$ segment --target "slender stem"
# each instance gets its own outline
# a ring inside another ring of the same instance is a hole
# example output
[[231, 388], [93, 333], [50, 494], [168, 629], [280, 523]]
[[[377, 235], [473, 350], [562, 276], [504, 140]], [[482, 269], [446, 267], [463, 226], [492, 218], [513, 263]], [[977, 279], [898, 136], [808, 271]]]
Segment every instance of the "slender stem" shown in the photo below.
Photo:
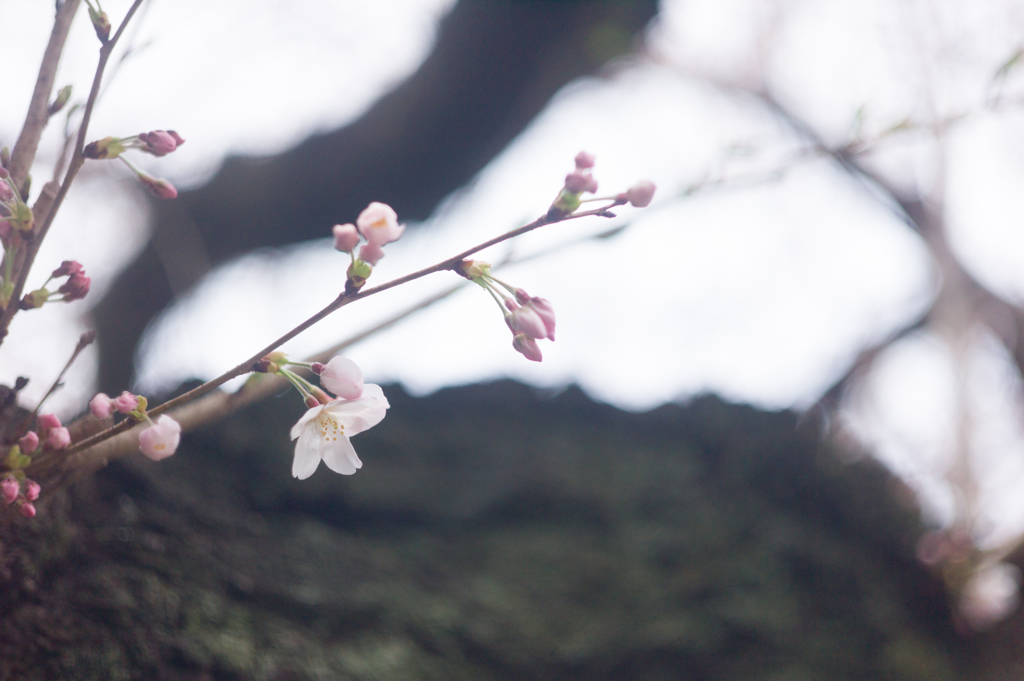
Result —
[[[98, 64], [79, 130], [74, 153], [64, 179], [51, 205], [41, 196], [36, 206], [49, 204], [43, 215], [35, 215], [36, 220], [41, 220], [26, 242], [26, 251], [18, 269], [15, 285], [10, 304], [6, 306], [0, 319], [0, 345], [11, 322], [19, 307], [16, 301], [20, 300], [28, 275], [40, 247], [72, 183], [85, 161], [83, 153], [87, 133], [92, 114], [100, 89], [104, 70], [111, 54], [129, 22], [144, 0], [135, 0], [112, 38], [101, 46]], [[73, 2], [77, 8], [78, 0], [67, 0], [65, 6]]]
[[94, 342], [96, 335], [95, 330], [86, 332], [81, 335], [71, 356], [66, 364], [47, 392], [37, 405], [32, 415], [33, 420], [37, 416], [42, 406], [49, 397], [61, 386], [61, 382], [66, 373], [84, 349]]

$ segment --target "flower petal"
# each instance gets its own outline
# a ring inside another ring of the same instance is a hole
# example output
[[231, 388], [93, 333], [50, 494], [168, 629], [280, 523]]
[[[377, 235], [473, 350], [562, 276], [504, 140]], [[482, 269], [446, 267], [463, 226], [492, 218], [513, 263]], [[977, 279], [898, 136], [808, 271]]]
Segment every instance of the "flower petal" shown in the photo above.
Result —
[[292, 428], [290, 432], [290, 439], [294, 440], [302, 435], [306, 424], [316, 418], [323, 409], [323, 405], [319, 405], [308, 410], [307, 411]]
[[296, 442], [295, 452], [292, 469], [293, 476], [299, 479], [307, 479], [315, 472], [321, 460], [320, 451], [322, 440], [315, 424], [305, 428]]
[[347, 437], [341, 436], [336, 440], [328, 441], [323, 449], [323, 461], [331, 470], [344, 475], [353, 475], [357, 469], [362, 467], [362, 463], [359, 459], [351, 443]]

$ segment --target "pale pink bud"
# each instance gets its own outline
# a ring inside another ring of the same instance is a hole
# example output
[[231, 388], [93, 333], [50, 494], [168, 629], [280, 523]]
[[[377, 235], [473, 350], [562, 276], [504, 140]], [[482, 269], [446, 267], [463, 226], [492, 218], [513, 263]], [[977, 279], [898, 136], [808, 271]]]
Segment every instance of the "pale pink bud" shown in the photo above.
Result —
[[529, 360], [538, 362], [542, 361], [542, 354], [536, 340], [522, 333], [513, 336], [513, 346], [516, 351], [521, 353]]
[[322, 372], [326, 365], [322, 363], [318, 362], [311, 363], [310, 369], [314, 374], [318, 375]]
[[177, 197], [178, 193], [174, 186], [168, 181], [164, 179], [157, 179], [145, 173], [138, 173], [138, 180], [149, 190], [151, 194], [157, 198], [164, 199], [173, 199]]
[[18, 444], [23, 453], [29, 454], [35, 451], [39, 444], [39, 437], [37, 433], [33, 431], [30, 431], [18, 440]]
[[535, 297], [530, 299], [526, 306], [532, 309], [542, 321], [546, 332], [546, 336], [550, 341], [555, 341], [555, 316], [552, 304], [545, 298]]
[[124, 391], [120, 396], [111, 400], [114, 407], [118, 412], [126, 414], [137, 409], [138, 405], [138, 397], [128, 391]]
[[144, 455], [154, 461], [159, 461], [174, 454], [179, 444], [181, 428], [177, 421], [166, 415], [161, 415], [156, 423], [141, 432], [139, 436], [139, 442], [140, 448]]
[[403, 234], [405, 227], [397, 223], [397, 214], [389, 205], [378, 202], [371, 202], [368, 207], [361, 212], [357, 219], [358, 230], [367, 241], [379, 247], [397, 240]]
[[33, 518], [36, 514], [36, 510], [33, 504], [26, 501], [19, 504], [19, 510], [23, 516], [27, 518]]
[[349, 400], [356, 400], [362, 395], [364, 384], [362, 372], [355, 362], [339, 355], [332, 358], [324, 367], [320, 374], [320, 381], [324, 388], [341, 398]]
[[547, 332], [542, 319], [531, 307], [525, 306], [517, 309], [510, 313], [507, 319], [509, 326], [515, 334], [525, 334], [535, 339], [539, 339], [546, 338]]
[[592, 179], [589, 175], [579, 172], [574, 172], [567, 175], [565, 179], [565, 190], [573, 194], [578, 194], [587, 191], [591, 191], [587, 188], [590, 187]]
[[382, 248], [380, 246], [373, 243], [368, 243], [360, 248], [359, 255], [359, 259], [365, 261], [374, 267], [384, 255]]
[[61, 423], [58, 417], [53, 414], [40, 414], [38, 418], [38, 431], [45, 436], [50, 429], [61, 427]]
[[516, 301], [522, 305], [529, 303], [531, 297], [525, 290], [521, 288], [517, 288], [515, 292]]
[[980, 568], [969, 578], [962, 591], [959, 603], [960, 612], [971, 627], [977, 630], [985, 629], [1008, 616], [1016, 607], [1019, 595], [1020, 570], [1015, 566], [1001, 562]]
[[63, 449], [70, 445], [71, 441], [69, 430], [65, 427], [58, 427], [50, 430], [47, 437], [46, 447], [57, 450]]
[[175, 130], [169, 130], [165, 132], [171, 136], [174, 140], [177, 146], [181, 146], [185, 141]]
[[588, 169], [593, 167], [595, 163], [595, 156], [584, 151], [580, 151], [575, 158], [575, 164], [578, 169]]
[[64, 260], [58, 268], [53, 271], [51, 276], [55, 278], [65, 276], [70, 276], [76, 274], [84, 274], [84, 269], [82, 265], [76, 261]]
[[654, 182], [646, 180], [638, 183], [628, 189], [625, 193], [626, 200], [632, 205], [636, 207], [647, 207], [651, 202], [656, 190], [656, 186]]
[[14, 196], [14, 192], [10, 185], [7, 182], [0, 180], [0, 201], [6, 202], [11, 200]]
[[114, 401], [103, 393], [99, 393], [89, 402], [90, 411], [95, 418], [100, 419], [107, 419], [111, 417], [115, 408]]
[[36, 482], [30, 479], [27, 479], [25, 485], [25, 496], [28, 501], [34, 501], [38, 498], [41, 491], [40, 485]]
[[173, 152], [179, 144], [185, 141], [178, 142], [175, 138], [177, 135], [172, 136], [168, 131], [157, 130], [146, 133], [139, 133], [138, 138], [146, 144], [145, 151], [159, 157]]
[[58, 288], [58, 292], [65, 294], [63, 300], [66, 302], [82, 299], [87, 295], [90, 289], [91, 279], [80, 273], [75, 273], [70, 275], [68, 279], [63, 285]]
[[332, 229], [334, 240], [334, 248], [340, 252], [351, 253], [359, 243], [361, 239], [358, 231], [354, 224], [335, 225]]
[[14, 502], [17, 498], [20, 492], [18, 481], [13, 477], [6, 477], [0, 484], [0, 493], [2, 493], [3, 502], [8, 505]]

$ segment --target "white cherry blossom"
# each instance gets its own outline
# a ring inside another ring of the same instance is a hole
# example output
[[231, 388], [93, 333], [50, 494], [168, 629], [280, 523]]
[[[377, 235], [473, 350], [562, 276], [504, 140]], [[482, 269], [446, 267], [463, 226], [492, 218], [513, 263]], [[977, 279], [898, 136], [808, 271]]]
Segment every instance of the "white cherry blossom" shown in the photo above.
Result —
[[363, 465], [350, 442], [349, 438], [374, 426], [383, 419], [389, 404], [380, 387], [375, 384], [365, 384], [360, 398], [353, 400], [339, 399], [309, 409], [291, 429], [291, 439], [297, 440], [292, 470], [293, 476], [299, 479], [308, 479], [315, 471], [322, 459], [331, 470], [344, 475], [354, 474]]

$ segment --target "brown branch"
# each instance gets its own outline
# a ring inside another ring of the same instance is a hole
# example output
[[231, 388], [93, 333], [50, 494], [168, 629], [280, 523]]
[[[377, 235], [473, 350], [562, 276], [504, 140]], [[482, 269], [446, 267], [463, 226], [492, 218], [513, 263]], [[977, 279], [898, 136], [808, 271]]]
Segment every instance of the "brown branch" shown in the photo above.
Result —
[[[40, 247], [72, 183], [85, 161], [83, 150], [90, 120], [99, 92], [104, 70], [112, 52], [128, 24], [144, 0], [135, 0], [112, 38], [101, 46], [99, 60], [79, 130], [76, 147], [63, 182], [52, 200], [45, 191], [33, 208], [36, 226], [27, 239], [23, 253], [19, 259], [14, 288], [10, 302], [0, 316], [0, 343], [1, 345], [12, 320], [19, 310], [18, 302], [21, 298], [28, 276]], [[73, 3], [77, 6], [77, 0], [68, 0], [65, 5]], [[52, 190], [52, 182], [46, 185]]]
[[20, 188], [27, 177], [35, 158], [41, 136], [49, 118], [48, 108], [58, 65], [70, 27], [80, 4], [80, 0], [66, 0], [57, 10], [50, 38], [44, 53], [24, 125], [12, 152], [8, 168], [15, 186]]

